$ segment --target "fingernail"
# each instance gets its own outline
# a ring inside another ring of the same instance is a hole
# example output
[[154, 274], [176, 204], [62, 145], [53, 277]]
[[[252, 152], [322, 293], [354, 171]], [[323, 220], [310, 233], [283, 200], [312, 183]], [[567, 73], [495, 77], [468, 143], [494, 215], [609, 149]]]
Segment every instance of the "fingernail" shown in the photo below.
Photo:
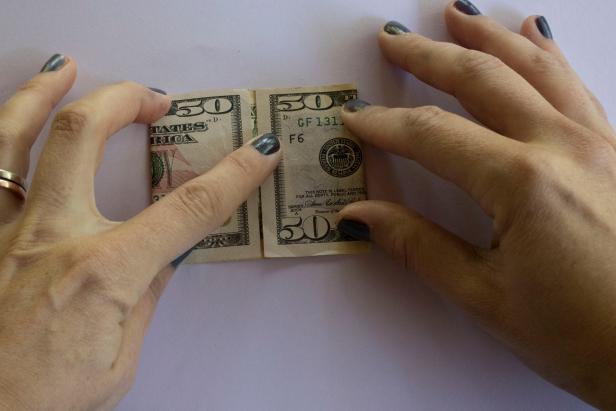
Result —
[[66, 57], [61, 54], [55, 54], [50, 58], [49, 58], [40, 71], [41, 73], [44, 72], [58, 71], [66, 62]]
[[389, 21], [384, 27], [384, 31], [392, 35], [397, 35], [407, 33], [411, 32], [410, 31], [410, 30], [402, 24], [396, 21]]
[[344, 234], [356, 240], [365, 241], [371, 241], [370, 229], [366, 224], [359, 222], [346, 219], [342, 219], [338, 224], [338, 229]]
[[364, 109], [366, 107], [371, 105], [371, 104], [363, 100], [357, 99], [353, 100], [350, 100], [345, 103], [343, 107], [343, 110], [351, 113], [355, 113], [360, 111]]
[[270, 155], [275, 153], [279, 151], [280, 147], [280, 142], [278, 138], [274, 134], [270, 133], [265, 134], [256, 138], [250, 144], [263, 155]]
[[167, 94], [164, 90], [152, 87], [149, 87], [150, 90], [163, 95], [167, 95]]
[[468, 15], [481, 15], [481, 13], [479, 9], [471, 2], [467, 0], [459, 0], [454, 3], [455, 8]]
[[193, 250], [193, 248], [192, 248], [174, 260], [171, 264], [171, 265], [173, 268], [177, 268], [185, 259], [189, 257]]
[[553, 34], [549, 25], [546, 18], [544, 16], [540, 16], [536, 18], [536, 25], [538, 29], [545, 38], [548, 39], [552, 40], [553, 38]]

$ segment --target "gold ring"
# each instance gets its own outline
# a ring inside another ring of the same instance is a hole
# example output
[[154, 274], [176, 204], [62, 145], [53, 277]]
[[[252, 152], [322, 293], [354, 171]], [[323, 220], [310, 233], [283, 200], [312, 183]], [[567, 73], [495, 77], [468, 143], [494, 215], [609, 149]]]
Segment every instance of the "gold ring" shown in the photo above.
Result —
[[12, 181], [1, 179], [0, 180], [0, 188], [4, 188], [9, 190], [16, 194], [22, 200], [26, 198], [26, 190], [20, 185]]
[[1, 169], [0, 170], [0, 180], [4, 180], [12, 182], [20, 186], [25, 190], [25, 179], [14, 173], [7, 170]]

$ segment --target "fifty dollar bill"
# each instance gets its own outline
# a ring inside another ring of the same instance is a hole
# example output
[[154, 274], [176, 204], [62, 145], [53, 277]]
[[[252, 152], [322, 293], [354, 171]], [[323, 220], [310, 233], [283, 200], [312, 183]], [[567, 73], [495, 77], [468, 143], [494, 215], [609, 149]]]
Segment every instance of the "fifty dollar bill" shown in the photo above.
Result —
[[284, 257], [355, 253], [367, 250], [368, 244], [345, 238], [336, 228], [336, 213], [347, 204], [365, 199], [362, 150], [359, 141], [344, 128], [340, 114], [341, 106], [347, 101], [357, 98], [357, 91], [352, 85], [262, 90], [226, 90], [172, 96], [173, 104], [168, 114], [149, 128], [152, 151], [152, 201], [158, 201], [178, 186], [210, 169], [227, 154], [238, 148], [255, 135], [272, 131], [280, 140], [283, 152], [281, 164], [260, 190], [252, 195], [223, 226], [196, 245], [186, 263], [198, 263], [268, 257]]

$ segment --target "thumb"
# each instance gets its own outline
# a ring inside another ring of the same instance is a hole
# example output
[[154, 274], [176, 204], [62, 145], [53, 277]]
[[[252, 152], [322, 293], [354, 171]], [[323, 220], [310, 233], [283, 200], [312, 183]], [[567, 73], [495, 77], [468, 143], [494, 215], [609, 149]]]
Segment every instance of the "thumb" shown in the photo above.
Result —
[[391, 256], [402, 263], [406, 269], [416, 273], [433, 288], [455, 302], [474, 311], [477, 304], [483, 305], [495, 297], [487, 251], [473, 246], [410, 210], [396, 204], [379, 201], [364, 201], [349, 205], [340, 212], [338, 228], [344, 233], [356, 239], [365, 240], [369, 239]]

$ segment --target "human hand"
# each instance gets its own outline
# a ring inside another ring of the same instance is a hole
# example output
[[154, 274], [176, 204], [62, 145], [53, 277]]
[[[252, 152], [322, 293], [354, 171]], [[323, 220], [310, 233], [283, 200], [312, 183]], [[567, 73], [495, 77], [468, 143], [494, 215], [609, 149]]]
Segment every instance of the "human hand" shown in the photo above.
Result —
[[[130, 220], [122, 223], [110, 221], [98, 212], [94, 197], [94, 175], [101, 160], [106, 139], [131, 122], [150, 123], [162, 117], [170, 108], [170, 99], [135, 83], [125, 82], [103, 88], [61, 109], [53, 121], [49, 138], [40, 159], [26, 202], [7, 189], [0, 188], [0, 370], [0, 409], [64, 410], [111, 409], [128, 390], [134, 377], [140, 348], [153, 311], [174, 269], [171, 262], [224, 222], [273, 170], [280, 159], [278, 139], [268, 134], [232, 153], [209, 172], [189, 182]], [[0, 108], [0, 167], [23, 176], [27, 173], [30, 148], [56, 104], [72, 86], [76, 75], [76, 65], [72, 59], [54, 56], [46, 71], [36, 76]]]
[[581, 82], [558, 49], [544, 18], [528, 17], [517, 35], [489, 18], [477, 14], [477, 9], [466, 1], [451, 3], [444, 12], [449, 31], [462, 46], [430, 40], [391, 22], [379, 35], [380, 46], [388, 59], [430, 85], [455, 96], [483, 126], [435, 107], [387, 109], [358, 101], [347, 103], [342, 117], [346, 125], [365, 142], [413, 160], [468, 192], [493, 219], [497, 238], [491, 251], [475, 247], [401, 206], [372, 200], [353, 204], [342, 210], [340, 228], [348, 234], [360, 239], [370, 238], [437, 290], [470, 312], [494, 335], [501, 339], [523, 360], [551, 382], [602, 408], [616, 408], [616, 322], [616, 137], [600, 104]]

